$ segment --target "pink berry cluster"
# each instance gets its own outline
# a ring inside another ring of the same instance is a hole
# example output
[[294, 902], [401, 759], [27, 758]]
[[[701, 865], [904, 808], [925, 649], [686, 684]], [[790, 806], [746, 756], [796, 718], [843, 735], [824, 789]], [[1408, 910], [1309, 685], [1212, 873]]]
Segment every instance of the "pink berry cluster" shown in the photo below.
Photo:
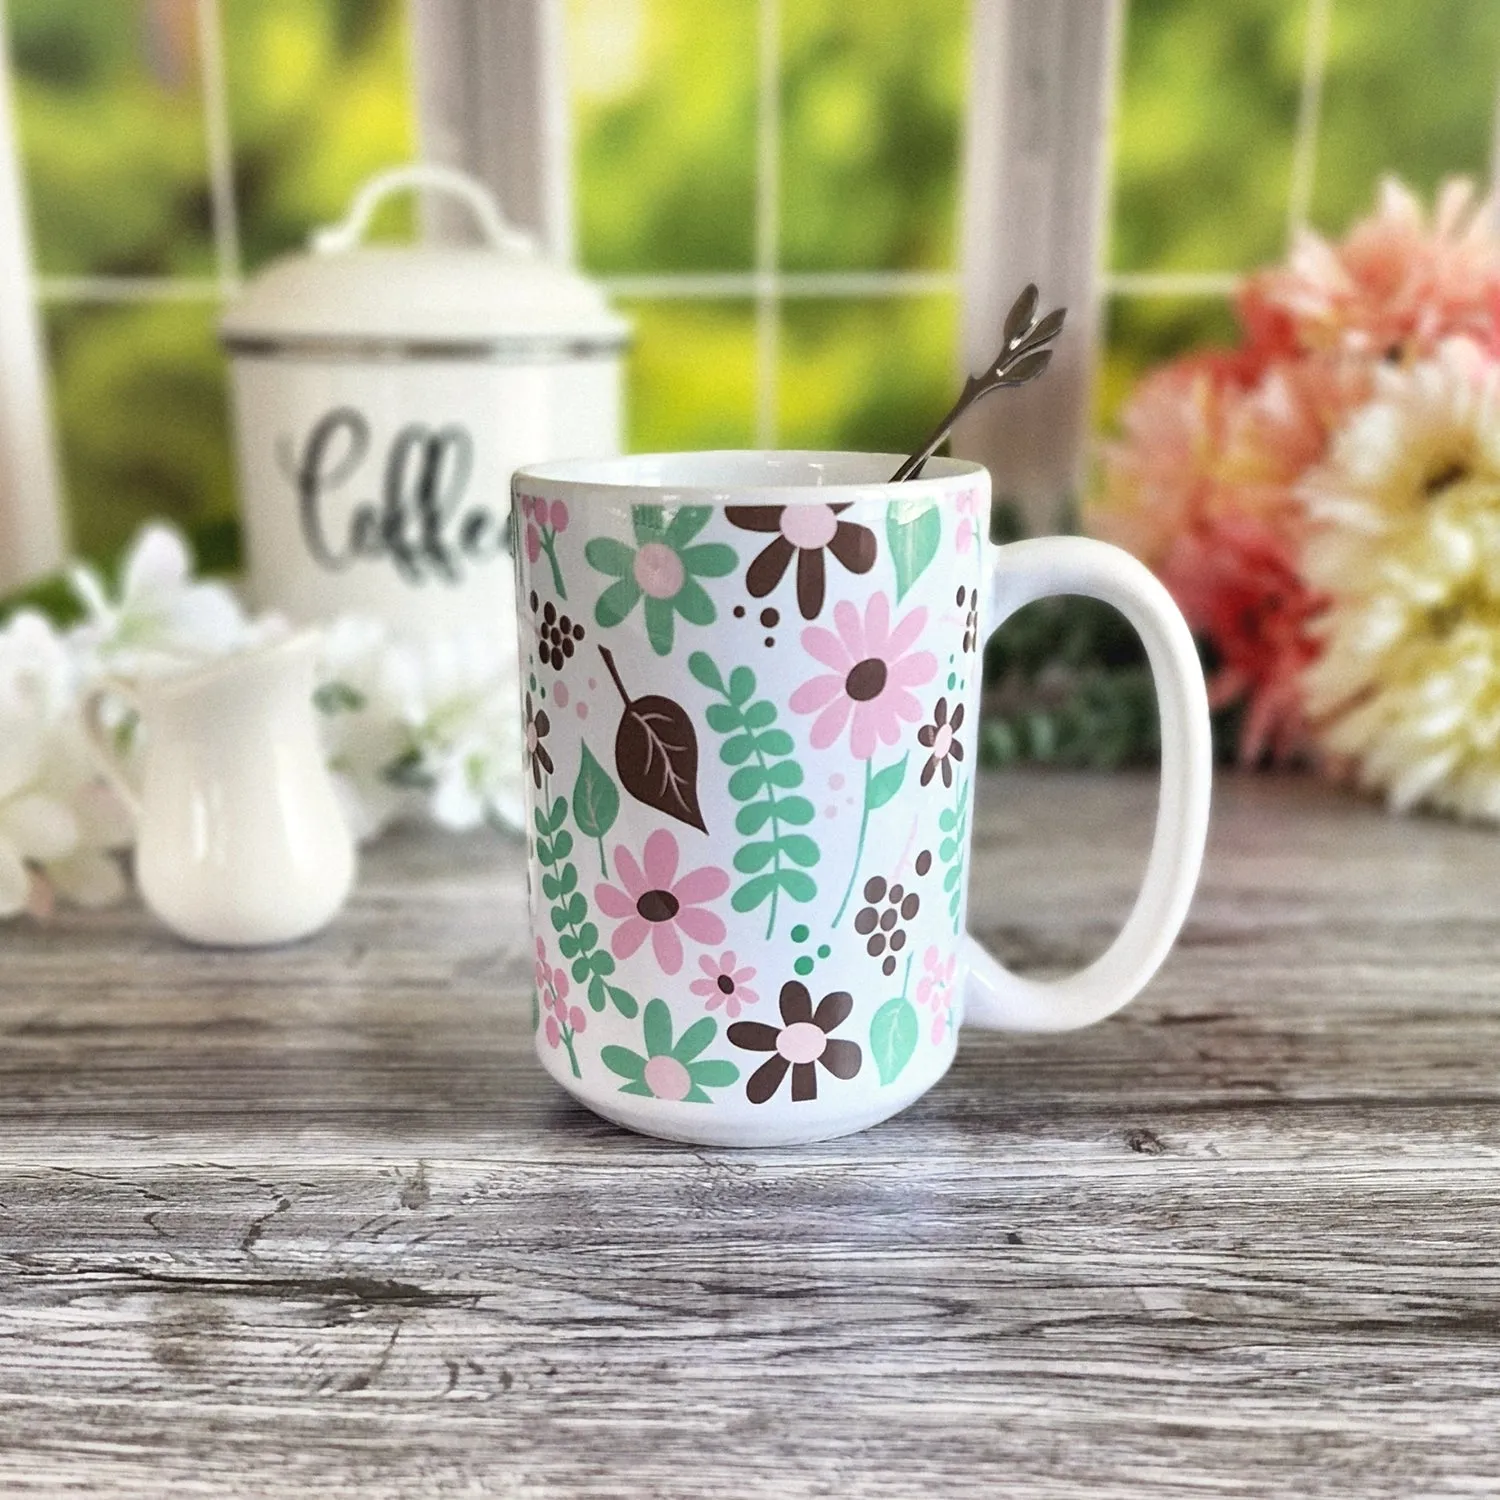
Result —
[[566, 505], [560, 500], [547, 501], [540, 497], [522, 495], [520, 499], [521, 512], [526, 523], [524, 541], [528, 560], [535, 564], [545, 547], [549, 547], [554, 536], [566, 530], [570, 518]]

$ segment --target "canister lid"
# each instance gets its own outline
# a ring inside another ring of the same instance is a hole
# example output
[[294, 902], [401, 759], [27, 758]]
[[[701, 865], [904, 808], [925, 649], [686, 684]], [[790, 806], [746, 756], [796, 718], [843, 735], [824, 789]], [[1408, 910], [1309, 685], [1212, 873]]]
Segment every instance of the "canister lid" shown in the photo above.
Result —
[[[314, 232], [308, 252], [281, 257], [252, 279], [220, 318], [221, 338], [231, 352], [320, 349], [443, 355], [551, 353], [595, 354], [616, 351], [628, 339], [629, 325], [609, 308], [602, 290], [575, 272], [542, 256], [531, 238], [505, 222], [485, 188], [468, 176], [444, 167], [422, 164], [394, 169], [371, 178], [357, 194], [343, 223]], [[487, 241], [483, 246], [366, 246], [360, 242], [376, 206], [390, 193], [412, 187], [440, 189], [465, 201]]]

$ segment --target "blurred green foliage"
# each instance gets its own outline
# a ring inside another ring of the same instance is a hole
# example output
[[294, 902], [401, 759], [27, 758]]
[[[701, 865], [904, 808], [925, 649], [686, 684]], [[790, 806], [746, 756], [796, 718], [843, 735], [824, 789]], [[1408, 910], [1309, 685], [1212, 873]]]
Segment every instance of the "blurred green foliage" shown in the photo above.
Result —
[[[9, 0], [8, 11], [19, 123], [38, 269], [43, 277], [216, 275], [196, 3], [187, 0]], [[111, 559], [147, 516], [164, 515], [188, 530], [206, 564], [230, 568], [238, 559], [238, 538], [223, 359], [215, 342], [216, 301], [194, 296], [124, 302], [91, 301], [86, 296], [49, 302], [44, 311], [56, 418], [76, 547], [91, 558]], [[311, 227], [340, 215], [353, 189], [376, 168], [411, 156], [413, 133], [407, 81], [405, 7], [397, 0], [221, 0], [236, 207], [246, 269], [303, 242]], [[399, 210], [381, 222], [381, 232], [403, 232]]]
[[8, 8], [21, 151], [29, 196], [36, 267], [43, 276], [213, 274], [205, 128], [192, 5], [185, 3], [142, 5], [125, 0], [13, 0]]
[[619, 306], [634, 324], [634, 340], [628, 356], [628, 443], [633, 450], [645, 452], [754, 446], [756, 426], [756, 344], [754, 307], [748, 301], [696, 299], [669, 301], [623, 301]]
[[1421, 0], [1420, 4], [1389, 4], [1371, 0], [1340, 0], [1332, 8], [1311, 221], [1324, 232], [1338, 233], [1369, 208], [1379, 176], [1393, 172], [1426, 196], [1443, 177], [1462, 172], [1483, 179], [1490, 173], [1497, 75], [1500, 71], [1500, 5], [1491, 0]]
[[[1244, 272], [1281, 255], [1286, 247], [1309, 0], [1135, 0], [1128, 7], [1116, 127], [1110, 269], [1121, 272]], [[1311, 226], [1336, 236], [1372, 207], [1380, 176], [1394, 172], [1426, 198], [1447, 175], [1464, 172], [1483, 179], [1490, 171], [1496, 80], [1500, 72], [1500, 4], [1486, 0], [1332, 0], [1309, 211]], [[1144, 370], [1177, 352], [1233, 338], [1233, 317], [1224, 297], [1114, 298], [1109, 307], [1096, 409], [1101, 426], [1111, 426], [1124, 396]]]
[[754, 265], [758, 41], [756, 0], [716, 0], [710, 5], [677, 0], [570, 0], [567, 11], [569, 58], [577, 148], [575, 157], [577, 234], [583, 266], [598, 274], [746, 270]]
[[787, 446], [906, 452], [921, 442], [954, 395], [953, 362], [958, 333], [957, 302], [954, 296], [790, 300], [783, 304], [778, 365], [778, 439]]
[[796, 0], [784, 6], [780, 66], [780, 265], [791, 271], [945, 269], [954, 266], [959, 138], [966, 86], [968, 29], [967, 6], [951, 0], [865, 0], [853, 7], [844, 0]]
[[1122, 57], [1123, 97], [1115, 134], [1115, 212], [1111, 226], [1110, 263], [1114, 270], [1132, 272], [1214, 272], [1247, 270], [1280, 254], [1285, 242], [1293, 146], [1300, 93], [1306, 5], [1279, 0], [1236, 0], [1232, 6], [1193, 0], [1145, 0], [1130, 7]]
[[[196, 0], [9, 0], [7, 14], [38, 267], [44, 277], [136, 276], [211, 279], [217, 276]], [[745, 272], [756, 269], [760, 13], [756, 0], [566, 0], [581, 261], [596, 275]], [[970, 0], [781, 0], [778, 46], [776, 266], [790, 272], [952, 270]], [[1119, 272], [1240, 272], [1284, 250], [1301, 94], [1309, 0], [1134, 0], [1128, 9], [1115, 149], [1110, 267]], [[111, 304], [58, 295], [44, 311], [74, 535], [85, 554], [108, 560], [147, 514], [166, 514], [188, 528], [207, 560], [232, 566], [237, 541], [222, 358], [214, 345], [212, 296]], [[405, 0], [220, 0], [238, 230], [244, 271], [302, 243], [311, 227], [336, 217], [361, 179], [413, 151]], [[1369, 205], [1380, 172], [1394, 169], [1424, 193], [1451, 170], [1484, 171], [1488, 158], [1500, 38], [1497, 0], [1333, 0], [1310, 211], [1315, 226], [1336, 231]], [[774, 310], [774, 419], [782, 443], [891, 448], [912, 440], [947, 399], [954, 379], [958, 311], [951, 296], [822, 296], [782, 298]], [[638, 338], [629, 360], [629, 440], [637, 449], [747, 444], [756, 440], [758, 332], [755, 305], [746, 298], [631, 300]], [[1128, 295], [1108, 302], [1098, 412], [1107, 426], [1140, 371], [1184, 349], [1234, 336], [1225, 297]], [[382, 234], [410, 233], [399, 207], [382, 218]]]

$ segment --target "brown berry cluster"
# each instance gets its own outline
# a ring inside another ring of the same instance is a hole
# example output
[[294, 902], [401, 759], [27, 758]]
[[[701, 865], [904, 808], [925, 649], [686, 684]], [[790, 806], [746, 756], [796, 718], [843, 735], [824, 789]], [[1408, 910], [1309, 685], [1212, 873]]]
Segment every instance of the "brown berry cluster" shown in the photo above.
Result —
[[971, 591], [962, 586], [957, 590], [956, 603], [960, 609], [968, 605], [963, 642], [963, 650], [967, 653], [973, 651], [978, 639], [978, 589]]
[[914, 919], [920, 907], [920, 896], [914, 891], [908, 891], [899, 883], [888, 885], [882, 877], [876, 876], [866, 882], [863, 892], [866, 903], [857, 914], [854, 923], [856, 931], [867, 938], [866, 950], [873, 957], [883, 957], [882, 972], [887, 976], [893, 975], [897, 965], [896, 955], [907, 945], [907, 934], [903, 924]]
[[[550, 599], [542, 608], [541, 617], [537, 622], [539, 653], [543, 662], [556, 670], [562, 670], [565, 661], [574, 655], [577, 644], [584, 639], [585, 632], [582, 624], [575, 622], [566, 614], [559, 615]], [[539, 602], [537, 592], [532, 590], [529, 601], [532, 611], [536, 612]]]

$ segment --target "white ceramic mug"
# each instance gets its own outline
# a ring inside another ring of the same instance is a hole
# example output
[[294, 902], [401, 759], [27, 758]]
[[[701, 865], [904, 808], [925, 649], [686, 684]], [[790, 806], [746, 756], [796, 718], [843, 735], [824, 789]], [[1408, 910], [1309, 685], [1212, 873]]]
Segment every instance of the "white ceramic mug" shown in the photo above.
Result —
[[[532, 466], [513, 478], [516, 515], [558, 514], [556, 557], [517, 557], [532, 825], [529, 836], [537, 1049], [551, 1076], [599, 1115], [645, 1133], [707, 1144], [752, 1145], [810, 1141], [856, 1130], [891, 1116], [935, 1083], [953, 1060], [959, 1025], [1058, 1031], [1095, 1022], [1129, 1002], [1161, 964], [1185, 917], [1205, 844], [1211, 772], [1206, 692], [1191, 635], [1163, 587], [1128, 554], [1089, 539], [1050, 538], [997, 547], [988, 542], [989, 474], [974, 463], [934, 459], [919, 482], [887, 483], [899, 455], [746, 452], [644, 456]], [[1062, 592], [1092, 595], [1119, 607], [1142, 635], [1155, 677], [1162, 721], [1162, 802], [1143, 886], [1124, 928], [1104, 956], [1073, 977], [1045, 983], [1012, 975], [964, 931], [984, 641], [1021, 604]]]
[[[205, 945], [254, 946], [287, 942], [309, 935], [327, 924], [346, 901], [355, 873], [354, 844], [325, 761], [312, 705], [318, 638], [308, 631], [166, 676], [106, 679], [85, 701], [85, 720], [102, 771], [129, 807], [137, 827], [134, 861], [137, 884], [148, 907], [180, 936]], [[146, 745], [138, 784], [121, 758], [101, 712], [110, 699], [123, 699], [138, 714]]]

